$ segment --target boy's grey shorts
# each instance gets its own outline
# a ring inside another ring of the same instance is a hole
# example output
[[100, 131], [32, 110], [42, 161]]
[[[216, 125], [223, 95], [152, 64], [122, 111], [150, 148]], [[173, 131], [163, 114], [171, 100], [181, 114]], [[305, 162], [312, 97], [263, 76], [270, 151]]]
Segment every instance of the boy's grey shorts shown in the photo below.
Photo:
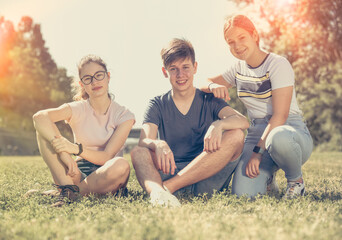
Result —
[[[196, 196], [200, 194], [207, 193], [208, 198], [213, 194], [214, 190], [218, 191], [222, 191], [228, 188], [230, 182], [233, 174], [241, 156], [240, 156], [233, 161], [228, 163], [223, 169], [213, 176], [196, 183], [177, 190], [174, 194], [175, 195], [192, 194]], [[159, 171], [162, 181], [168, 180], [174, 176], [186, 166], [191, 162], [176, 162], [177, 169], [175, 171], [175, 175], [165, 174], [161, 171]]]

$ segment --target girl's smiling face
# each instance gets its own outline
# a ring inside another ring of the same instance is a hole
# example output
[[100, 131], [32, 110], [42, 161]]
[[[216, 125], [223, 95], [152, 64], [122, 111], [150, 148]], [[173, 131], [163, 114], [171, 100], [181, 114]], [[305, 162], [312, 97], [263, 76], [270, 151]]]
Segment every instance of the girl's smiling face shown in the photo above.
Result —
[[257, 45], [258, 37], [258, 36], [255, 30], [252, 35], [246, 30], [242, 28], [238, 27], [230, 27], [225, 33], [225, 39], [227, 43], [229, 46], [231, 53], [237, 58], [241, 60], [245, 60], [248, 64], [248, 60], [252, 58], [254, 53], [258, 48], [258, 43]]

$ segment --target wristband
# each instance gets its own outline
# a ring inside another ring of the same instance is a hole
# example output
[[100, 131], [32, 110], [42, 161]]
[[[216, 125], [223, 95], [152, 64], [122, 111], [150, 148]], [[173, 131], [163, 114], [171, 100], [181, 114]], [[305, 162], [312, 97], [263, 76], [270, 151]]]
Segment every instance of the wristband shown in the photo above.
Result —
[[83, 147], [81, 143], [74, 143], [78, 145], [79, 151], [77, 154], [73, 154], [73, 155], [78, 156], [83, 152]]
[[264, 150], [265, 149], [260, 148], [262, 147], [256, 146], [255, 146], [253, 150], [254, 153], [263, 154]]
[[210, 86], [215, 83], [213, 82], [212, 82], [208, 84], [208, 90], [211, 92]]

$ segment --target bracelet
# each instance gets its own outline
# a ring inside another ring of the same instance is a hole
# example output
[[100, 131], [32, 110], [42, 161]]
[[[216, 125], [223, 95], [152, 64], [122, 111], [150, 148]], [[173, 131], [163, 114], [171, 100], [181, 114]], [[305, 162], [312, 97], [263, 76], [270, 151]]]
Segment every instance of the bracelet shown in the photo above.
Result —
[[73, 155], [78, 156], [83, 152], [83, 147], [81, 143], [74, 143], [78, 145], [79, 151], [77, 154], [73, 154]]
[[215, 83], [213, 82], [212, 82], [208, 84], [208, 90], [211, 92], [210, 86]]

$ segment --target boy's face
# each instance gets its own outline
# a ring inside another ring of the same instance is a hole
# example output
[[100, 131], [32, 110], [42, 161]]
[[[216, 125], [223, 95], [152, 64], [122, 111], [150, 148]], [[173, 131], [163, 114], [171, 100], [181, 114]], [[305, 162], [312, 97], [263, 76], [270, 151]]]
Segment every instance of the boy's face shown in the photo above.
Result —
[[191, 60], [191, 58], [186, 58], [184, 59], [179, 59], [169, 65], [166, 69], [163, 66], [162, 70], [166, 78], [169, 77], [170, 82], [174, 91], [184, 91], [189, 89], [193, 87], [193, 77], [197, 70], [197, 61], [193, 64]]

